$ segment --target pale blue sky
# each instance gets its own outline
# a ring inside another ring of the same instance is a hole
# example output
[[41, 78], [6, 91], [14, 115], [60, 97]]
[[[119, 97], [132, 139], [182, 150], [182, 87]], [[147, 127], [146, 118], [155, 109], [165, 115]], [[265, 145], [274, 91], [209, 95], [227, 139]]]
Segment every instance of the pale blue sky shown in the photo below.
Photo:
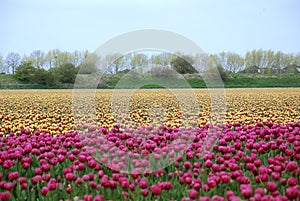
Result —
[[271, 49], [288, 53], [300, 53], [300, 0], [294, 0], [126, 0], [17, 0], [0, 0], [0, 34], [0, 54], [5, 57], [8, 52], [17, 52], [23, 55], [38, 49], [45, 51], [56, 48], [67, 51], [82, 50], [94, 51], [99, 46], [108, 40], [123, 33], [146, 28], [162, 29], [172, 31], [187, 37], [198, 44], [205, 51], [209, 53], [215, 53], [223, 51], [231, 51], [243, 54], [248, 50], [259, 49]]

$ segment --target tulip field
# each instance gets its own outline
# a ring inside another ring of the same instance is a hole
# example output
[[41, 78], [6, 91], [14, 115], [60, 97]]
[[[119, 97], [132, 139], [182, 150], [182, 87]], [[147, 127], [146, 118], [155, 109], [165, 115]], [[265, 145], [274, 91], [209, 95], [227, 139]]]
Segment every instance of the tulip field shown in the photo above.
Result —
[[[232, 201], [242, 200], [261, 201], [300, 200], [300, 88], [273, 88], [271, 89], [226, 89], [226, 109], [223, 124], [212, 125], [210, 117], [210, 95], [206, 89], [194, 90], [197, 101], [197, 114], [185, 115], [183, 110], [170, 90], [137, 90], [131, 97], [127, 116], [125, 120], [112, 114], [112, 100], [113, 90], [97, 90], [95, 96], [95, 118], [93, 124], [86, 124], [79, 121], [83, 114], [74, 114], [73, 103], [73, 90], [0, 90], [0, 200], [40, 201], [65, 200], [75, 201], [126, 200], [169, 200]], [[207, 139], [214, 133], [219, 133], [208, 145]], [[116, 108], [122, 105], [122, 101], [114, 102]], [[182, 145], [178, 137], [187, 140]], [[157, 127], [153, 126], [154, 122], [159, 123]], [[82, 102], [82, 108], [86, 103]]]

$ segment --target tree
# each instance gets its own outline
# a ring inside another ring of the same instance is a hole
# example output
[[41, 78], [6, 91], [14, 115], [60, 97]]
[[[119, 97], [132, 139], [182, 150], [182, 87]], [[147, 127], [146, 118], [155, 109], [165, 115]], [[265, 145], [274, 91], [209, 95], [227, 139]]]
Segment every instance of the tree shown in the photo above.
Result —
[[47, 76], [49, 76], [48, 80], [47, 78], [49, 85], [55, 85], [59, 83], [60, 82], [59, 78], [60, 80], [60, 76], [58, 76], [58, 67], [53, 67], [55, 68], [51, 68], [47, 70]]
[[0, 55], [0, 74], [2, 74], [7, 73], [7, 69], [4, 63], [4, 61], [2, 55]]
[[203, 72], [207, 71], [210, 67], [215, 66], [218, 64], [218, 61], [215, 55], [208, 55], [205, 53], [198, 53], [192, 56], [194, 57], [192, 59], [193, 65], [198, 72]]
[[133, 69], [135, 69], [137, 67], [141, 67], [147, 64], [148, 62], [147, 56], [144, 54], [141, 53], [137, 54], [133, 54], [133, 56], [130, 63]]
[[272, 69], [277, 73], [281, 73], [282, 69], [284, 68], [282, 60], [283, 60], [283, 58], [284, 54], [281, 52], [279, 51], [275, 53], [274, 57], [273, 66], [272, 64]]
[[300, 70], [300, 66], [299, 66], [295, 64], [290, 64], [292, 65], [287, 65], [283, 70], [284, 73], [295, 74], [300, 73], [299, 68]]
[[261, 50], [253, 50], [250, 52], [248, 51], [245, 56], [245, 60], [246, 68], [253, 67], [253, 66], [257, 66], [259, 68], [264, 68], [268, 67], [268, 57], [267, 52], [260, 49]]
[[152, 55], [150, 59], [152, 65], [155, 64], [153, 65], [159, 66], [163, 66], [163, 59], [161, 55]]
[[[206, 65], [207, 67], [205, 68], [208, 68], [217, 67], [218, 65], [222, 66], [218, 55], [216, 54], [212, 54], [208, 56], [209, 57], [205, 59], [205, 57], [203, 54], [204, 59], [202, 59], [202, 60], [206, 59], [204, 60], [208, 60], [208, 64]], [[206, 70], [208, 69], [204, 69]]]
[[45, 62], [44, 60], [44, 68], [46, 69], [50, 69], [54, 67], [55, 67], [56, 63], [54, 62], [56, 61], [55, 58], [55, 52], [52, 50], [51, 50], [47, 52], [44, 58]]
[[33, 80], [33, 79], [35, 72], [35, 67], [33, 66], [31, 61], [27, 62], [22, 62], [22, 64], [17, 68], [16, 73], [15, 71], [16, 76], [19, 80], [32, 82]]
[[90, 54], [87, 50], [84, 54], [84, 59], [79, 67], [80, 68], [79, 71], [80, 74], [91, 74], [95, 73], [99, 70], [96, 65], [99, 61], [100, 59], [98, 55], [94, 53]]
[[274, 55], [274, 60], [272, 68], [276, 70], [277, 73], [282, 73], [283, 69], [290, 65], [296, 65], [297, 63], [297, 59], [294, 55], [290, 54], [285, 54], [279, 51]]
[[14, 74], [15, 74], [16, 69], [20, 64], [21, 56], [17, 53], [12, 52], [8, 54], [6, 58], [5, 62], [10, 69], [11, 69], [13, 75]]
[[268, 68], [272, 68], [274, 65], [275, 56], [274, 51], [270, 50], [269, 49], [266, 53], [267, 65]]
[[119, 69], [119, 71], [126, 72], [128, 70], [129, 70], [128, 72], [132, 69], [131, 62], [131, 61], [133, 57], [133, 55], [129, 53], [129, 54], [124, 55], [123, 58], [123, 65], [121, 69]]
[[297, 66], [300, 66], [300, 54], [299, 53], [295, 55], [295, 62]]
[[[68, 63], [73, 63], [71, 53], [67, 52], [68, 51], [63, 52], [58, 49], [54, 49], [47, 53], [46, 57], [48, 61], [50, 58], [51, 63], [51, 67], [58, 67]], [[49, 61], [45, 62], [49, 65]]]
[[143, 73], [143, 67], [148, 64], [148, 59], [146, 55], [142, 53], [137, 53], [139, 54], [133, 54], [133, 56], [130, 62], [130, 64], [132, 67], [132, 69], [136, 69], [140, 75], [141, 74]]
[[114, 55], [115, 59], [113, 63], [114, 69], [114, 73], [117, 74], [118, 74], [118, 73], [123, 66], [124, 66], [125, 62], [125, 57], [124, 57], [120, 54], [116, 54]]
[[215, 65], [209, 66], [206, 70], [204, 74], [204, 78], [207, 82], [211, 82], [214, 83], [212, 82], [217, 81], [221, 78], [224, 82], [225, 81], [228, 79], [228, 74], [221, 65], [222, 64], [216, 64], [216, 67]]
[[241, 70], [243, 69], [245, 62], [244, 58], [238, 54], [231, 52], [222, 52], [217, 55], [214, 55], [213, 58], [216, 62], [217, 65], [221, 65], [228, 73], [236, 73]]
[[174, 55], [171, 61], [171, 65], [173, 69], [177, 72], [181, 74], [186, 74], [191, 73], [189, 74], [196, 73], [197, 71], [192, 65], [192, 58], [188, 56], [178, 56]]
[[236, 73], [242, 69], [244, 65], [244, 60], [240, 55], [235, 53], [230, 52], [228, 53], [227, 54], [227, 61], [226, 65], [228, 68], [224, 70], [226, 70], [230, 73]]
[[171, 59], [171, 55], [173, 54], [166, 52], [161, 53], [160, 55], [162, 59], [162, 65], [165, 66], [170, 66]]
[[257, 52], [256, 50], [257, 66], [259, 66], [260, 68], [264, 68], [268, 67], [267, 52], [262, 50], [263, 49], [259, 49]]
[[[64, 66], [62, 65], [67, 64], [71, 63], [72, 65], [72, 60], [70, 54], [71, 53], [64, 51], [66, 52], [58, 52], [60, 53], [56, 55], [56, 66]], [[76, 66], [73, 63], [74, 67]]]
[[252, 66], [252, 62], [251, 53], [248, 51], [247, 51], [244, 58], [246, 69]]
[[228, 75], [224, 68], [220, 65], [217, 65], [217, 68], [219, 72], [220, 76], [223, 81], [226, 81], [228, 79]]
[[102, 61], [103, 64], [101, 65], [104, 65], [106, 70], [104, 73], [111, 74], [117, 74], [118, 72], [124, 64], [125, 62], [125, 60], [120, 53], [112, 53], [104, 56], [104, 61]]
[[44, 59], [45, 55], [44, 52], [40, 50], [34, 50], [30, 55], [30, 57], [29, 57], [32, 62], [33, 66], [37, 68], [43, 68], [45, 63], [45, 57]]
[[[222, 66], [223, 68], [227, 68], [227, 60], [228, 58], [226, 52], [222, 52], [220, 53], [216, 56], [217, 58], [217, 66]], [[231, 70], [227, 69], [225, 69], [229, 71]]]
[[32, 78], [33, 82], [37, 84], [42, 85], [52, 86], [56, 84], [57, 82], [57, 81], [51, 69], [48, 71], [44, 69], [40, 68], [38, 69], [36, 69], [34, 74]]
[[297, 64], [296, 57], [295, 58], [293, 54], [284, 54], [283, 59], [283, 66], [286, 67], [290, 66], [295, 65]]
[[77, 67], [81, 66], [85, 59], [85, 55], [84, 52], [82, 52], [75, 50], [77, 51], [72, 52], [69, 56], [70, 58], [70, 62], [76, 67]]
[[63, 64], [59, 67], [56, 70], [56, 75], [58, 78], [60, 82], [65, 83], [74, 83], [78, 72], [78, 68], [76, 68], [73, 64], [69, 63], [64, 63], [66, 64]]

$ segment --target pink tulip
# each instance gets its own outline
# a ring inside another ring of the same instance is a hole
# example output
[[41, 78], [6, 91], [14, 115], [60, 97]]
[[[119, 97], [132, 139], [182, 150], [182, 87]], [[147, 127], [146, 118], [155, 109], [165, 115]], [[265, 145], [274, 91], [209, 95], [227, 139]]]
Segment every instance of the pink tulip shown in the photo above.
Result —
[[13, 166], [13, 162], [12, 161], [8, 159], [9, 160], [5, 160], [3, 164], [3, 168], [5, 169], [9, 169]]
[[285, 193], [286, 195], [290, 200], [295, 199], [297, 198], [298, 192], [296, 188], [292, 187], [288, 187], [288, 189], [287, 187]]
[[150, 188], [150, 189], [152, 192], [152, 194], [156, 196], [161, 194], [162, 190], [159, 186], [155, 185], [151, 185]]
[[48, 187], [42, 187], [41, 192], [42, 195], [45, 196], [47, 195], [49, 191]]
[[142, 178], [139, 182], [140, 189], [141, 188], [143, 189], [147, 188], [148, 184], [148, 181], [146, 179]]
[[289, 186], [296, 186], [297, 184], [297, 179], [293, 177], [292, 177], [288, 179], [287, 182]]
[[141, 194], [145, 197], [147, 197], [149, 192], [148, 191], [147, 189], [142, 189]]
[[266, 186], [267, 190], [271, 192], [273, 192], [277, 190], [278, 188], [277, 184], [274, 182], [268, 182]]
[[6, 201], [10, 200], [11, 196], [9, 192], [0, 192], [0, 200], [2, 201]]
[[210, 197], [206, 196], [202, 196], [204, 197], [200, 197], [199, 200], [200, 201], [210, 201], [211, 200]]

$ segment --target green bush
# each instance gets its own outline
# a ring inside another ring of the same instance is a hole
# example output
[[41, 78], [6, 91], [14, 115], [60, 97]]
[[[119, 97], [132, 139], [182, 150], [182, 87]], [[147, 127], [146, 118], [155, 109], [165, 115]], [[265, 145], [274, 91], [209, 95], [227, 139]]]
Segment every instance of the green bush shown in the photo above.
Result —
[[31, 82], [33, 81], [34, 73], [35, 75], [36, 68], [34, 67], [33, 66], [31, 62], [23, 62], [17, 69], [15, 74], [17, 78], [18, 79], [22, 81]]
[[54, 69], [54, 73], [55, 75], [61, 83], [74, 83], [78, 72], [78, 68], [76, 68], [73, 64], [69, 63], [65, 63], [59, 67]]

